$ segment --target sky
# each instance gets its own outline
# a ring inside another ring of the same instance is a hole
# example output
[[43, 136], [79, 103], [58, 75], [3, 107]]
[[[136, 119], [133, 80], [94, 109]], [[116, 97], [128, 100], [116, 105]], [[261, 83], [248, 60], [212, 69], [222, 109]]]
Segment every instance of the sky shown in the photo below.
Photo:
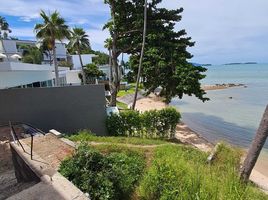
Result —
[[[194, 47], [188, 49], [194, 56], [191, 62], [202, 63], [220, 64], [234, 62], [242, 62], [255, 61], [261, 63], [268, 63], [268, 0], [262, 0], [198, 0], [163, 0], [160, 6], [172, 9], [183, 7], [184, 11], [182, 14], [182, 21], [176, 25], [176, 30], [185, 29], [188, 34], [196, 43]], [[108, 5], [103, 4], [104, 0], [7, 0], [9, 1], [0, 0], [0, 15], [6, 18], [9, 23], [12, 30], [11, 36], [15, 36], [21, 39], [35, 39], [33, 28], [36, 23], [40, 22], [39, 14], [40, 10], [51, 11], [58, 10], [65, 19], [70, 27], [81, 27], [85, 29], [90, 37], [91, 45], [94, 50], [98, 50], [105, 51], [104, 47], [104, 41], [109, 35], [108, 31], [103, 31], [102, 28], [106, 21], [110, 18]]]

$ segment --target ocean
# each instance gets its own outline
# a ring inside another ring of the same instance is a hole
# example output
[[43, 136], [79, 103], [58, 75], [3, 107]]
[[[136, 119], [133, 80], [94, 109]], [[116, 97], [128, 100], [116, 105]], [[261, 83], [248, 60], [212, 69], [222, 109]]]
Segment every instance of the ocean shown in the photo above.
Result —
[[[227, 65], [211, 66], [205, 67], [209, 70], [206, 73], [207, 77], [202, 82], [203, 85], [230, 83], [239, 83], [244, 84], [248, 87], [239, 87], [220, 90], [207, 91], [207, 95], [210, 99], [210, 101], [204, 103], [196, 98], [194, 97], [184, 96], [183, 99], [174, 98], [171, 103], [171, 105], [177, 107], [181, 113], [183, 122], [189, 126], [194, 131], [213, 143], [220, 141], [225, 141], [231, 144], [239, 146], [239, 147], [248, 148], [256, 132], [266, 106], [268, 103], [268, 64], [242, 64], [240, 65]], [[268, 153], [268, 140], [265, 145], [264, 151]]]

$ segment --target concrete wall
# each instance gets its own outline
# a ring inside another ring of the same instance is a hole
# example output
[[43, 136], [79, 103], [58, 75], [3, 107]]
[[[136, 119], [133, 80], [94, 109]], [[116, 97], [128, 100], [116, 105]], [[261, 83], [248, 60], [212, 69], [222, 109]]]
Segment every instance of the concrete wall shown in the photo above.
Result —
[[106, 115], [104, 87], [103, 85], [91, 85], [89, 86], [56, 87], [52, 88], [38, 88], [14, 89], [0, 90], [0, 123], [7, 123], [8, 121], [28, 123], [46, 132], [51, 129], [55, 129], [63, 133], [73, 133], [83, 129], [89, 129], [93, 132], [99, 135], [106, 135], [105, 120], [106, 122]]
[[81, 79], [79, 77], [79, 73], [81, 73], [81, 70], [69, 70], [71, 71], [66, 71], [66, 80], [67, 84], [80, 85], [81, 85]]
[[13, 164], [15, 171], [16, 178], [18, 183], [23, 182], [36, 182], [36, 183], [40, 181], [40, 179], [32, 170], [23, 159], [17, 152], [13, 147], [14, 146], [10, 145], [10, 149], [12, 153], [12, 158]]

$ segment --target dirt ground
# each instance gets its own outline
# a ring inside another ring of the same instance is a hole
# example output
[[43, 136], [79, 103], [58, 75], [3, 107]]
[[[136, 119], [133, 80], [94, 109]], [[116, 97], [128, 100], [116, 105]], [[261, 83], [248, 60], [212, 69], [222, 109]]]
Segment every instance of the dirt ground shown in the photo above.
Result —
[[[74, 151], [74, 148], [63, 142], [55, 136], [52, 134], [48, 134], [44, 136], [43, 135], [37, 136], [34, 137], [34, 139], [33, 152], [37, 154], [43, 159], [47, 162], [49, 163], [52, 168], [57, 170], [59, 168], [61, 161], [65, 159], [67, 157], [71, 156]], [[31, 142], [31, 138], [26, 138], [21, 141], [29, 146], [30, 146]], [[34, 158], [34, 153], [33, 156]]]

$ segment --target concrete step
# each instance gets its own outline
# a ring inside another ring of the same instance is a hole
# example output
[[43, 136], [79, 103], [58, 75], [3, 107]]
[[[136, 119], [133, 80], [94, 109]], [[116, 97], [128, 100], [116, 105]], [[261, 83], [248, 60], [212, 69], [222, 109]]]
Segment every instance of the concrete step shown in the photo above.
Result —
[[15, 181], [10, 182], [6, 182], [3, 186], [3, 188], [1, 185], [0, 196], [0, 200], [2, 200], [6, 199], [27, 189], [35, 185], [37, 183], [35, 182], [21, 183], [17, 183], [16, 179]]

